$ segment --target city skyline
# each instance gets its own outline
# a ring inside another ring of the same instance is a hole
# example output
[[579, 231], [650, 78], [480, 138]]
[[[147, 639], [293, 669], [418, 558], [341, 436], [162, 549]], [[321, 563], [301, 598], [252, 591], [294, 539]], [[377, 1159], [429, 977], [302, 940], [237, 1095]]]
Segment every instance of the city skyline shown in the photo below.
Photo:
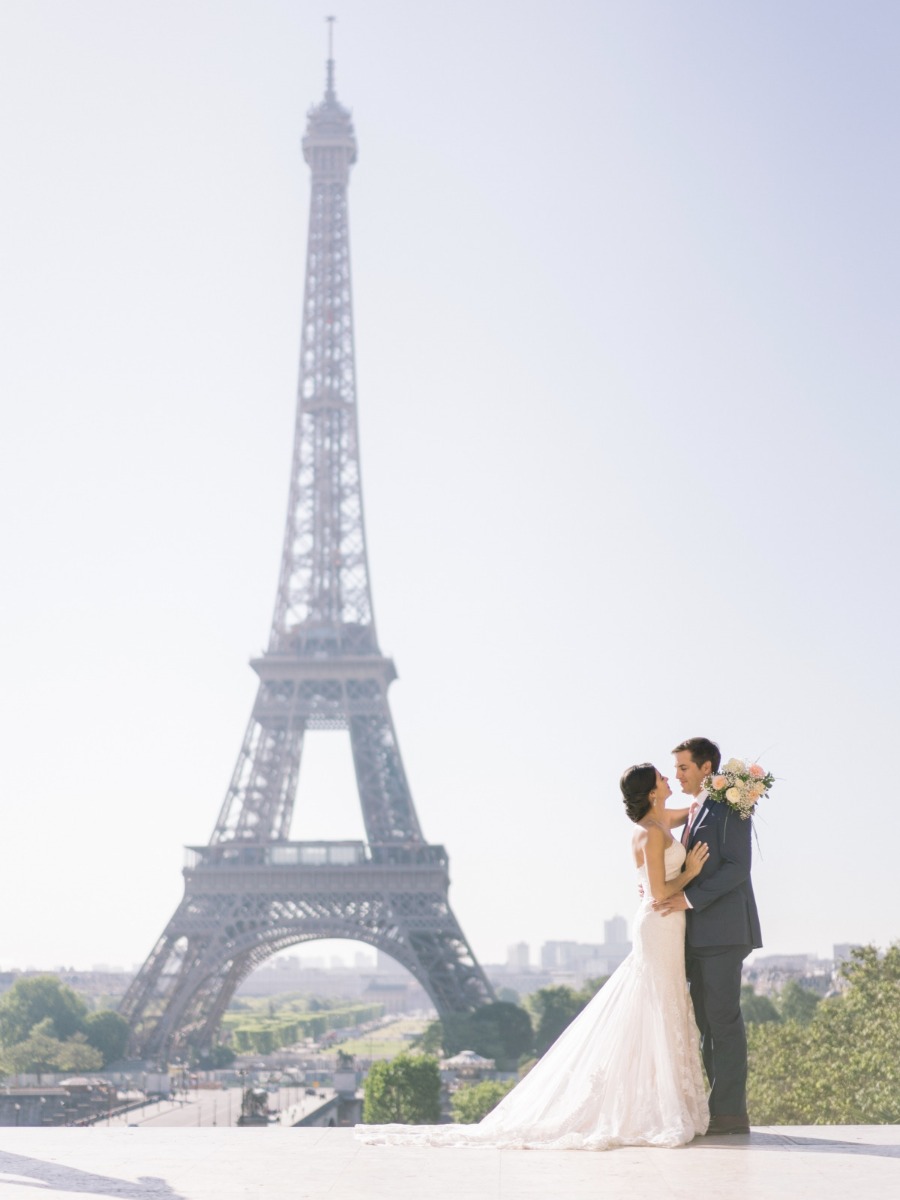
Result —
[[[842, 830], [862, 809], [889, 845], [900, 822], [870, 764], [885, 761], [896, 725], [897, 499], [892, 467], [898, 371], [894, 338], [898, 12], [799, 2], [788, 10], [655, 3], [461, 4], [448, 13], [387, 1], [376, 13], [355, 0], [337, 14], [337, 87], [361, 138], [350, 197], [362, 450], [380, 641], [402, 670], [390, 695], [424, 834], [450, 851], [452, 904], [480, 960], [497, 963], [516, 939], [598, 941], [604, 914], [630, 911], [635, 889], [616, 780], [628, 762], [651, 759], [668, 772], [672, 744], [698, 732], [717, 738], [726, 754], [760, 755], [779, 780], [759, 819], [755, 877], [766, 952], [826, 951], [834, 941], [889, 943], [900, 935], [886, 873]], [[0, 91], [6, 109], [0, 301], [7, 333], [0, 383], [13, 409], [0, 455], [6, 588], [2, 714], [9, 747], [3, 812], [10, 860], [0, 882], [0, 908], [18, 914], [0, 942], [0, 963], [139, 961], [181, 894], [182, 846], [207, 842], [255, 686], [246, 661], [263, 642], [275, 584], [296, 382], [307, 198], [300, 144], [306, 108], [321, 94], [326, 44], [321, 14], [309, 4], [161, 3], [145, 10], [89, 0], [77, 7], [44, 0], [4, 7]], [[309, 740], [294, 837], [359, 837], [359, 817], [343, 734]]]
[[[272, 956], [259, 969], [273, 969], [295, 960], [301, 963], [304, 968], [379, 971], [377, 952], [371, 946], [346, 940], [322, 939], [317, 941], [295, 945]], [[61, 973], [70, 972], [133, 975], [140, 969], [143, 961], [136, 961], [129, 966], [116, 962], [97, 961], [90, 963], [57, 962], [52, 964], [12, 963], [0, 960], [0, 973]], [[545, 942], [535, 943], [522, 940], [509, 944], [504, 955], [496, 960], [486, 960], [484, 966], [492, 968], [511, 966], [540, 970], [542, 953], [546, 947], [562, 945], [587, 945], [564, 937], [554, 937]], [[851, 948], [864, 944], [858, 941], [833, 942], [825, 955], [796, 947], [791, 951], [771, 951], [764, 948], [755, 951], [746, 959], [748, 967], [770, 959], [817, 959], [828, 961], [846, 958]], [[527, 963], [514, 953], [524, 947], [528, 953]], [[619, 913], [600, 925], [626, 920]], [[400, 964], [395, 963], [391, 969], [409, 975]], [[630, 944], [630, 929], [626, 921], [627, 939]]]

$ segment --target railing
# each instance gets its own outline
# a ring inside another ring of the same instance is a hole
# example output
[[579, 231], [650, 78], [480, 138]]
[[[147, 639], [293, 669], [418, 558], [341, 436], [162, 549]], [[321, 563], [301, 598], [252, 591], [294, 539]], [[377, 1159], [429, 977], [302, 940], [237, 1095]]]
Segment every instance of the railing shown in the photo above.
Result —
[[433, 865], [446, 867], [448, 859], [444, 847], [439, 845], [381, 844], [372, 845], [359, 841], [330, 841], [246, 843], [236, 841], [208, 846], [186, 848], [186, 868], [190, 870], [223, 867], [260, 867], [267, 868], [298, 867], [414, 866]]

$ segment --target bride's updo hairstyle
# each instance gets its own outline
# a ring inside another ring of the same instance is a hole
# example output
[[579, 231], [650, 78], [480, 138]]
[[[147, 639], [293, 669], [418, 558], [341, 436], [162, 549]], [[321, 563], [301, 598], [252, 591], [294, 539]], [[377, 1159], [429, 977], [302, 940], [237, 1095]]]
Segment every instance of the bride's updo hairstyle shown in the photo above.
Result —
[[656, 785], [657, 771], [652, 763], [644, 763], [629, 767], [622, 775], [620, 785], [626, 812], [631, 821], [637, 823], [648, 813], [651, 807], [650, 793]]

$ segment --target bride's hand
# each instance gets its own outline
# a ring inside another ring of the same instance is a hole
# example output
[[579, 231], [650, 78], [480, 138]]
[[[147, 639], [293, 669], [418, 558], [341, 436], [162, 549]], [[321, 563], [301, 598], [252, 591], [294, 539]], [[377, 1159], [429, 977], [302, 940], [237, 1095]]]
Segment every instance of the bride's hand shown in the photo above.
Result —
[[692, 879], [699, 874], [708, 858], [708, 847], [706, 843], [698, 842], [691, 848], [686, 857], [684, 870]]

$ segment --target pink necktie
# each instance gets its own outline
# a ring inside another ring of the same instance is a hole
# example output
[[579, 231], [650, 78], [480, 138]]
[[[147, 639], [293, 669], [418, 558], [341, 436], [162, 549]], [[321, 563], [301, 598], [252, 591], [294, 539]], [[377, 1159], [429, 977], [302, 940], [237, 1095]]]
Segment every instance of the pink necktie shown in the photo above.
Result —
[[683, 845], [687, 846], [691, 829], [697, 812], [701, 806], [700, 802], [695, 800], [691, 804], [681, 840]]

